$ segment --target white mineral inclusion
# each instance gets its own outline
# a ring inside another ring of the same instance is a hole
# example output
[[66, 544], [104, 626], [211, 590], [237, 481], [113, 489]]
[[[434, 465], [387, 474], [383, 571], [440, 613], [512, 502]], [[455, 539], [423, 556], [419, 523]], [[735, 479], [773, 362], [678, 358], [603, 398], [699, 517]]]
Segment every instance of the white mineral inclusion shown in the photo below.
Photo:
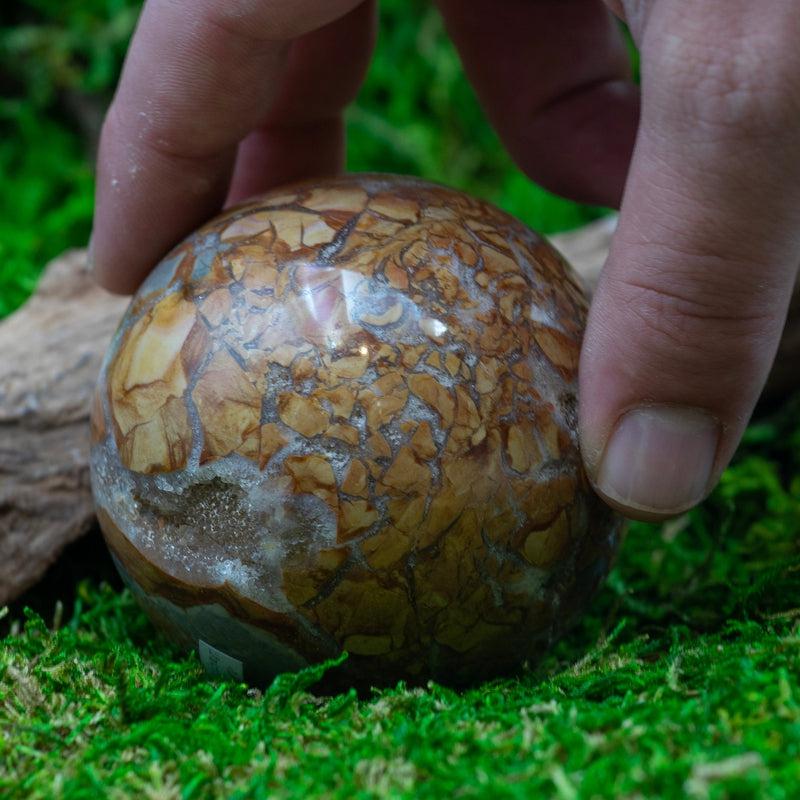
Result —
[[427, 336], [432, 339], [438, 339], [442, 337], [446, 334], [448, 329], [446, 325], [438, 319], [430, 317], [425, 317], [420, 320], [420, 327]]
[[[241, 594], [277, 612], [297, 614], [281, 589], [281, 567], [288, 547], [323, 546], [335, 542], [336, 520], [326, 505], [313, 496], [289, 496], [247, 459], [232, 456], [198, 467], [150, 476], [133, 473], [121, 464], [112, 436], [101, 446], [93, 448], [91, 456], [91, 479], [96, 500], [110, 515], [123, 534], [169, 575], [191, 583], [216, 585], [229, 584]], [[171, 521], [171, 512], [182, 505], [181, 498], [192, 489], [212, 484], [215, 479], [240, 496], [233, 496], [220, 492], [210, 492], [195, 503], [191, 510], [204, 521], [202, 525], [176, 524]], [[149, 508], [134, 499], [136, 494], [147, 499]], [[290, 501], [297, 507], [297, 514], [287, 514]], [[236, 547], [222, 546], [223, 541]]]

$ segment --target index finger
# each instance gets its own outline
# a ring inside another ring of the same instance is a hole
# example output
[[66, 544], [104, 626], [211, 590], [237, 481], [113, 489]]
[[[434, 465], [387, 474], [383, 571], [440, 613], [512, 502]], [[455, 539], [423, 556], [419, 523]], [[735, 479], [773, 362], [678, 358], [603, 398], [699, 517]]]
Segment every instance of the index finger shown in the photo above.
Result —
[[[267, 122], [276, 102], [286, 108], [282, 93], [293, 68], [289, 54], [294, 41], [329, 24], [371, 29], [371, 4], [358, 0], [241, 0], [225, 3], [207, 0], [189, 5], [168, 0], [149, 0], [144, 8], [126, 59], [120, 83], [104, 124], [99, 147], [92, 255], [97, 280], [111, 291], [132, 292], [160, 258], [177, 241], [220, 208], [227, 194], [239, 142], [250, 132]], [[342, 144], [323, 123], [334, 115], [329, 99], [330, 91], [344, 105], [359, 83], [366, 50], [352, 47], [352, 36], [344, 36], [340, 53], [331, 53], [319, 90], [300, 87], [305, 103], [300, 120], [282, 119], [280, 123], [314, 129], [336, 149]], [[281, 179], [303, 177], [303, 158], [288, 136]], [[319, 149], [327, 145], [299, 132], [297, 138], [316, 155], [309, 162], [320, 168]], [[282, 161], [280, 152], [265, 162]], [[335, 45], [335, 39], [326, 37], [329, 46]], [[345, 92], [334, 89], [344, 82]]]

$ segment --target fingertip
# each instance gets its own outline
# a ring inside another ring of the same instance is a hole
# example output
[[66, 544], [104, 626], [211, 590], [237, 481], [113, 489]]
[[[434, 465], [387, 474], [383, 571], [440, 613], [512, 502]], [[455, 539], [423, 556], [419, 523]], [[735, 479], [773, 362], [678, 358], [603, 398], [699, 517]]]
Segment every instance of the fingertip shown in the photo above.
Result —
[[705, 498], [714, 484], [718, 470], [718, 454], [722, 428], [719, 420], [704, 409], [668, 404], [643, 404], [623, 412], [613, 427], [600, 456], [587, 464], [587, 472], [596, 491], [608, 504], [630, 517], [651, 521], [673, 517], [695, 506]]

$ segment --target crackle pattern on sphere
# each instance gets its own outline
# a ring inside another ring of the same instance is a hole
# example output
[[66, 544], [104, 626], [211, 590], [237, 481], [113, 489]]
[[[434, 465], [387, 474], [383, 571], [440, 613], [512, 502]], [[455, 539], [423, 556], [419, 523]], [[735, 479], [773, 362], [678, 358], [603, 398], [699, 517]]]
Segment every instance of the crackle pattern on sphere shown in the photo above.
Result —
[[542, 653], [548, 643], [587, 602], [607, 570], [617, 543], [618, 523], [592, 495], [580, 466], [576, 430], [576, 370], [587, 303], [570, 270], [549, 244], [499, 209], [448, 189], [409, 178], [352, 176], [289, 187], [227, 212], [188, 238], [159, 265], [136, 295], [112, 342], [99, 381], [92, 416], [92, 474], [100, 521], [119, 568], [150, 615], [179, 640], [222, 659], [223, 667], [256, 680], [349, 650], [345, 678], [376, 683], [435, 678], [459, 684], [507, 670]]

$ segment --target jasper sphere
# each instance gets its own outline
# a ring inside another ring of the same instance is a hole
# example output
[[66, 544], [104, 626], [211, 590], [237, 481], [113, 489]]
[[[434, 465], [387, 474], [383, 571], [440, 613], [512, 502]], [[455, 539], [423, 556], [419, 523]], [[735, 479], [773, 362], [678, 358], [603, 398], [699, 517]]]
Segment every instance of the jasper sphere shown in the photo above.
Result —
[[336, 673], [343, 682], [366, 684], [436, 680], [463, 685], [534, 662], [588, 603], [608, 570], [618, 542], [619, 520], [593, 495], [582, 469], [576, 427], [576, 371], [587, 306], [583, 291], [567, 264], [545, 240], [503, 211], [456, 191], [408, 177], [356, 175], [287, 186], [226, 212], [187, 238], [156, 267], [133, 299], [111, 343], [100, 375], [92, 411], [92, 483], [101, 527], [123, 578], [154, 622], [177, 641], [195, 649], [213, 673], [263, 683], [277, 674], [349, 652]]

